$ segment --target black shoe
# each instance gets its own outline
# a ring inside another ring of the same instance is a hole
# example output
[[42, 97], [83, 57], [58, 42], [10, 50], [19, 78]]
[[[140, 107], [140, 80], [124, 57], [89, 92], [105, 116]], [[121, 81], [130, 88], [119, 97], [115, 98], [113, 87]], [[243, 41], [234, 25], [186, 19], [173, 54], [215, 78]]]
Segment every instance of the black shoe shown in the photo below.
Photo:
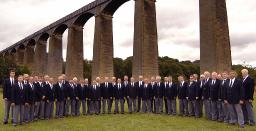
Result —
[[3, 122], [4, 125], [8, 124], [8, 122]]

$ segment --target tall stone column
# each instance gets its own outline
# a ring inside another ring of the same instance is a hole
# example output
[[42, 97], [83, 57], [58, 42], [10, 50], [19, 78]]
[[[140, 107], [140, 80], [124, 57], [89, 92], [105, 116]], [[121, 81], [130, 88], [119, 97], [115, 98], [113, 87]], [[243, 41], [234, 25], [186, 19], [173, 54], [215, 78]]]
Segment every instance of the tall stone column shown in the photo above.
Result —
[[67, 49], [66, 66], [66, 72], [65, 72], [68, 79], [70, 79], [74, 77], [76, 77], [79, 79], [83, 79], [83, 70], [84, 66], [83, 61], [83, 27], [80, 27], [78, 26], [73, 25], [68, 28], [68, 42]]
[[24, 58], [24, 54], [25, 50], [23, 49], [17, 49], [16, 53], [15, 54], [15, 58], [16, 64], [21, 66], [22, 64], [23, 66]]
[[36, 44], [35, 51], [35, 74], [41, 75], [45, 75], [46, 73], [47, 58], [46, 45], [47, 41], [38, 40]]
[[62, 35], [52, 34], [49, 40], [48, 61], [47, 64], [47, 74], [55, 79], [57, 79], [58, 76], [62, 74], [63, 59], [62, 54]]
[[134, 34], [133, 55], [133, 59], [132, 76], [137, 80], [139, 75], [143, 75], [145, 77], [150, 78], [148, 77], [159, 75], [158, 62], [158, 43], [157, 30], [156, 13], [155, 0], [135, 0], [135, 8], [134, 29]]
[[212, 72], [213, 71], [221, 72], [223, 71], [227, 71], [231, 70], [232, 63], [231, 54], [230, 40], [229, 33], [228, 21], [226, 5], [226, 1], [224, 0], [201, 0], [199, 1], [200, 11], [200, 67], [201, 73], [207, 70], [208, 71]]
[[32, 74], [34, 74], [35, 69], [35, 65], [34, 58], [35, 57], [34, 46], [27, 46], [26, 48], [25, 46], [24, 58], [24, 62], [23, 62], [25, 66], [29, 68]]
[[100, 13], [96, 15], [95, 20], [95, 31], [94, 38], [93, 55], [92, 74], [92, 80], [93, 80], [97, 77], [112, 77], [114, 76], [113, 65], [113, 33], [112, 20], [112, 16], [106, 14]]

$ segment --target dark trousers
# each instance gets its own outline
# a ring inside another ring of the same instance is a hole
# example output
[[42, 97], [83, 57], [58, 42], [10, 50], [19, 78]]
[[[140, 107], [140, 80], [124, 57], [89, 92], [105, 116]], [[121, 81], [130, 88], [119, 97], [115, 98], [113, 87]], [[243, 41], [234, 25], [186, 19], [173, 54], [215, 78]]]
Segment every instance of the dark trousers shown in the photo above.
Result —
[[11, 107], [11, 101], [7, 100], [4, 100], [4, 122], [8, 122], [9, 116], [10, 113], [11, 115], [12, 121], [13, 119], [13, 107]]

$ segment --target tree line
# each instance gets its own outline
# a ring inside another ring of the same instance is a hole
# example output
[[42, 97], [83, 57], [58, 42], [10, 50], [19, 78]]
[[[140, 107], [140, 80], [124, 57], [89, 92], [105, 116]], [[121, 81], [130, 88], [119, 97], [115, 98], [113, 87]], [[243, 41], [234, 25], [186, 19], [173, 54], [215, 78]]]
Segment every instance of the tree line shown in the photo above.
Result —
[[[179, 61], [178, 59], [174, 59], [166, 56], [164, 57], [159, 57], [159, 75], [162, 77], [170, 75], [172, 75], [174, 79], [174, 81], [177, 81], [177, 77], [182, 74], [183, 75], [187, 78], [189, 78], [189, 75], [196, 73], [196, 74], [200, 74], [200, 60], [192, 61]], [[130, 78], [132, 75], [132, 57], [129, 57], [125, 59], [118, 58], [114, 58], [113, 62], [114, 66], [114, 75], [118, 78], [123, 78], [124, 75], [128, 75]], [[0, 61], [0, 80], [2, 84], [3, 79], [8, 77], [9, 74], [8, 71], [11, 67], [16, 69], [16, 74], [18, 75], [25, 74], [23, 73], [31, 74], [31, 71], [27, 68], [28, 67], [15, 65], [14, 63], [6, 62], [1, 58]], [[249, 70], [250, 75], [255, 79], [256, 79], [256, 72], [255, 67], [249, 66], [237, 65], [233, 65], [231, 70], [235, 70], [238, 74], [239, 77], [241, 77], [241, 69], [245, 68]], [[84, 60], [84, 70], [83, 74], [85, 78], [91, 78], [92, 66], [92, 61], [90, 60]], [[65, 73], [65, 61], [63, 64], [63, 73]]]

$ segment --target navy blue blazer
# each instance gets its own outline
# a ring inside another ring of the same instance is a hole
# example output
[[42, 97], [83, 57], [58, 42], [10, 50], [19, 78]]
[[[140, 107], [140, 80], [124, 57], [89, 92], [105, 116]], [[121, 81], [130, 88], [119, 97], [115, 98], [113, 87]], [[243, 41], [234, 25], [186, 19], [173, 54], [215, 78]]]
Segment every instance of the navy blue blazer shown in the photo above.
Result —
[[11, 102], [16, 104], [17, 105], [24, 105], [25, 103], [25, 87], [22, 82], [23, 88], [19, 87], [18, 82], [16, 82], [12, 89], [12, 93], [10, 94], [12, 94], [11, 98]]
[[137, 93], [138, 90], [136, 86], [135, 87], [135, 82], [132, 87], [132, 83], [129, 83], [127, 94], [128, 97], [129, 95], [129, 97], [134, 99], [135, 98], [138, 96], [138, 91]]
[[220, 85], [220, 80], [217, 79], [215, 82], [215, 84], [212, 83], [213, 80], [211, 80], [209, 84], [210, 91], [209, 95], [210, 93], [209, 97], [211, 100], [216, 101], [218, 100], [219, 89]]
[[196, 83], [194, 80], [191, 84], [189, 83], [187, 87], [187, 95], [188, 99], [192, 101], [192, 100], [196, 100]]
[[3, 99], [7, 98], [9, 101], [11, 99], [11, 95], [12, 89], [17, 81], [14, 79], [14, 82], [12, 86], [11, 83], [10, 78], [8, 78], [4, 80], [3, 91]]
[[[227, 91], [225, 99], [226, 101], [227, 99], [228, 103], [233, 104], [239, 104], [239, 101], [242, 100], [242, 91], [243, 93], [242, 88], [242, 82], [241, 80], [236, 78], [233, 84], [233, 86], [230, 86], [230, 83], [229, 86], [227, 89]], [[231, 80], [230, 81], [231, 83]]]
[[255, 85], [254, 81], [252, 77], [248, 76], [245, 80], [244, 79], [242, 84], [243, 90], [242, 99], [247, 101], [248, 100], [253, 100], [254, 93], [254, 89]]
[[184, 82], [182, 87], [181, 84], [182, 83], [179, 83], [177, 89], [178, 87], [178, 94], [177, 94], [179, 99], [186, 99], [187, 95], [187, 92], [188, 84], [189, 83], [185, 82]]
[[160, 86], [159, 83], [156, 83], [154, 86], [154, 97], [157, 98], [163, 98], [164, 94], [164, 85], [161, 81]]

